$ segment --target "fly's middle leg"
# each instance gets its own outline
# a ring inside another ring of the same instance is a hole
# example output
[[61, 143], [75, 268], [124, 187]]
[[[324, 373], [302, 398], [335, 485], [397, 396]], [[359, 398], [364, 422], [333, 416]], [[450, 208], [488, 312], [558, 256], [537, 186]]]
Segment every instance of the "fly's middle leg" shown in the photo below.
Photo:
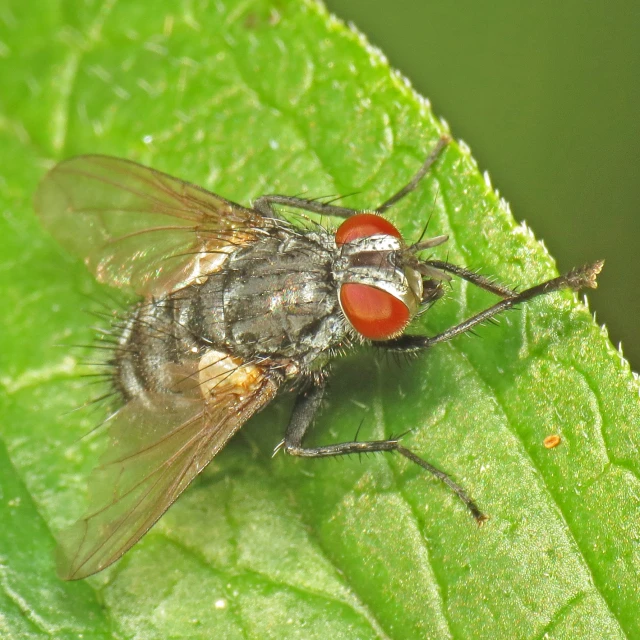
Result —
[[467, 493], [445, 473], [400, 444], [399, 440], [395, 439], [367, 441], [362, 442], [354, 441], [316, 447], [304, 447], [303, 439], [313, 420], [319, 408], [325, 392], [325, 385], [314, 386], [307, 390], [300, 393], [297, 399], [286, 431], [284, 440], [277, 449], [283, 448], [286, 453], [296, 456], [312, 458], [332, 457], [355, 454], [385, 452], [396, 452], [422, 467], [446, 484], [460, 499], [469, 510], [479, 525], [483, 524], [487, 519]]
[[[274, 205], [283, 206], [328, 216], [347, 218], [364, 211], [345, 207], [338, 206], [318, 200], [313, 200], [292, 196], [269, 194], [258, 197], [253, 203], [253, 208], [265, 217], [274, 218], [280, 217], [274, 209]], [[437, 142], [421, 166], [408, 183], [388, 199], [376, 208], [367, 210], [375, 213], [382, 214], [399, 201], [414, 190], [429, 171], [443, 150], [452, 139], [447, 135], [443, 135]]]

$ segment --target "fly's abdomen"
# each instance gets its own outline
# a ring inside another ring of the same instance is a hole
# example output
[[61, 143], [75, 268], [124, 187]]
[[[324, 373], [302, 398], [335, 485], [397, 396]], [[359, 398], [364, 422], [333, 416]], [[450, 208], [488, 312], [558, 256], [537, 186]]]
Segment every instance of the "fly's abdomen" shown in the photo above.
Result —
[[[179, 393], [187, 394], [194, 389], [197, 382], [198, 361], [212, 343], [210, 338], [204, 335], [202, 301], [198, 292], [199, 286], [184, 289], [170, 296], [142, 303], [135, 308], [126, 322], [120, 339], [115, 361], [114, 384], [125, 400], [150, 394]], [[210, 331], [215, 324], [209, 323]]]

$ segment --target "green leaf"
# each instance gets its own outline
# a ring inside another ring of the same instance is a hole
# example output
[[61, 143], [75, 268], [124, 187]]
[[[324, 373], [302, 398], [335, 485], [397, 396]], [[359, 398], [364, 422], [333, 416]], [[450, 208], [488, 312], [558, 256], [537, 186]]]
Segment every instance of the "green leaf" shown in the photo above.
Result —
[[[246, 204], [261, 193], [349, 194], [349, 206], [374, 206], [409, 179], [444, 128], [427, 105], [364, 39], [311, 2], [246, 0], [169, 2], [61, 1], [38, 4], [5, 0], [0, 7], [0, 289], [3, 303], [0, 360], [0, 633], [4, 638], [515, 638], [639, 638], [640, 512], [640, 410], [637, 381], [584, 306], [567, 293], [537, 300], [478, 332], [481, 338], [463, 337], [404, 364], [360, 352], [336, 363], [329, 401], [316, 423], [313, 440], [321, 444], [352, 438], [361, 422], [360, 439], [385, 437], [412, 428], [404, 443], [459, 480], [492, 519], [480, 530], [450, 491], [404, 459], [387, 455], [336, 461], [297, 460], [269, 454], [283, 433], [292, 401], [286, 395], [249, 423], [139, 545], [114, 567], [84, 582], [62, 583], [54, 576], [53, 534], [83, 512], [87, 477], [105, 443], [99, 431], [79, 440], [98, 420], [88, 412], [67, 413], [92, 395], [80, 379], [76, 352], [55, 345], [88, 342], [92, 333], [86, 294], [110, 300], [79, 262], [68, 256], [40, 229], [30, 201], [42, 173], [59, 159], [83, 152], [106, 153], [141, 161]], [[555, 274], [552, 260], [526, 227], [518, 227], [463, 145], [451, 144], [421, 188], [397, 206], [390, 215], [409, 238], [417, 238], [430, 217], [429, 234], [449, 233], [448, 258], [525, 287]], [[490, 295], [456, 281], [450, 295], [424, 317], [422, 329], [435, 332], [489, 305]], [[542, 439], [557, 432], [562, 445], [546, 450]]]

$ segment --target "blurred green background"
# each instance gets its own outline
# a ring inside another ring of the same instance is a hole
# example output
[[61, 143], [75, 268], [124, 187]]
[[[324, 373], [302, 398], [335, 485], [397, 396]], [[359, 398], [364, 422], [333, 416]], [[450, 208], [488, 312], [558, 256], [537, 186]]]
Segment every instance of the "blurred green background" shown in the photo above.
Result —
[[494, 185], [510, 203], [516, 220], [526, 220], [557, 260], [560, 271], [604, 256], [606, 263], [598, 290], [588, 294], [599, 323], [606, 323], [614, 345], [620, 343], [634, 370], [640, 371], [640, 340], [637, 330], [640, 313], [640, 260], [637, 249], [640, 238], [640, 2], [634, 0], [599, 2], [539, 0], [535, 2], [459, 0], [455, 2], [420, 0], [326, 0], [327, 7], [342, 19], [354, 22], [431, 103], [436, 113], [448, 121], [456, 138], [467, 141], [482, 170], [488, 170]]

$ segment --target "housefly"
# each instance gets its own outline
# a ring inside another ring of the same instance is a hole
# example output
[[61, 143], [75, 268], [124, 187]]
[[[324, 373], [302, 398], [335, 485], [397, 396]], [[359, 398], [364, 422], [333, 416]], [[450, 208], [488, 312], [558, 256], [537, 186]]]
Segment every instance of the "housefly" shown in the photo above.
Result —
[[[452, 489], [480, 524], [487, 518], [458, 484], [395, 439], [345, 442], [309, 448], [302, 443], [324, 395], [330, 360], [358, 344], [368, 343], [395, 353], [418, 353], [455, 337], [517, 304], [560, 289], [594, 287], [603, 262], [596, 262], [517, 293], [473, 271], [444, 261], [422, 258], [422, 252], [447, 242], [444, 235], [408, 244], [383, 214], [417, 186], [450, 140], [442, 136], [410, 182], [373, 211], [358, 211], [322, 201], [279, 195], [261, 195], [249, 209], [176, 178], [126, 160], [97, 155], [80, 156], [61, 162], [41, 181], [34, 206], [46, 228], [70, 251], [83, 259], [98, 281], [136, 293], [140, 299], [118, 322], [109, 378], [122, 403], [107, 422], [111, 445], [91, 479], [91, 509], [63, 535], [58, 571], [64, 579], [80, 579], [106, 568], [132, 547], [152, 526], [252, 415], [259, 412], [285, 387], [298, 393], [280, 449], [291, 455], [315, 458], [385, 451], [400, 454], [438, 477]], [[496, 304], [433, 337], [404, 333], [414, 317], [443, 295], [444, 284], [455, 275], [502, 298]], [[334, 232], [319, 225], [295, 226], [277, 212], [282, 207], [344, 219]]]

